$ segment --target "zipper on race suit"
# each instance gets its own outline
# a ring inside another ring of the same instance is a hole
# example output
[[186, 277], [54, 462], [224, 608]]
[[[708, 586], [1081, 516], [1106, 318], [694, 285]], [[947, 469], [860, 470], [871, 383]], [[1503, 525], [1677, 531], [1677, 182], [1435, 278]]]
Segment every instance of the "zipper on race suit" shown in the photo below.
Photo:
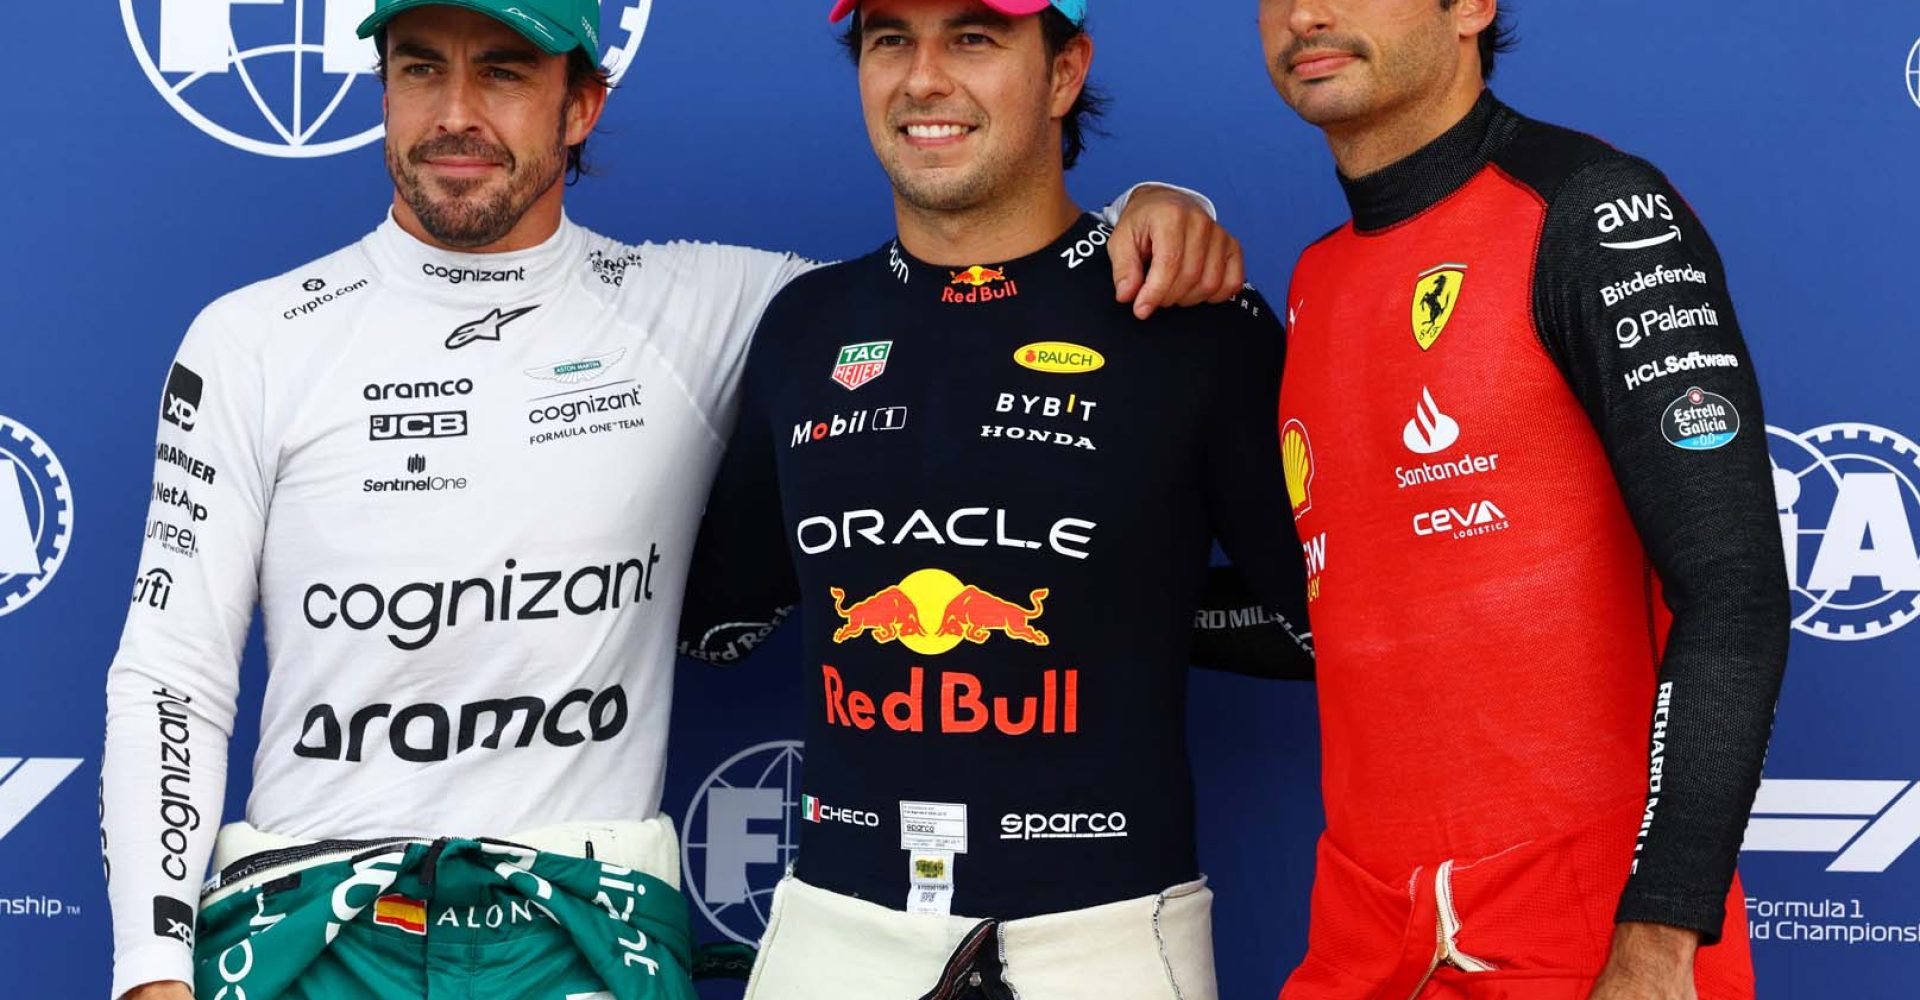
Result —
[[205, 891], [214, 891], [244, 880], [267, 870], [326, 856], [354, 853], [365, 853], [369, 850], [390, 847], [406, 840], [331, 840], [279, 849], [273, 849], [246, 856], [231, 863], [204, 887]]
[[1466, 973], [1481, 973], [1495, 971], [1497, 967], [1490, 963], [1465, 953], [1457, 948], [1456, 939], [1463, 926], [1454, 907], [1451, 878], [1454, 863], [1450, 860], [1440, 866], [1434, 877], [1436, 909], [1435, 950], [1427, 970], [1409, 995], [1408, 1000], [1416, 1000], [1443, 964], [1452, 966]]

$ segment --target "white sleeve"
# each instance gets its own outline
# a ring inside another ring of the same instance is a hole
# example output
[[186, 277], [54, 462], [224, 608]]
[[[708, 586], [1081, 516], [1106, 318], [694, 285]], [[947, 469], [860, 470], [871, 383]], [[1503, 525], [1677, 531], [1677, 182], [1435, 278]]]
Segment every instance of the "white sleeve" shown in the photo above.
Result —
[[102, 840], [115, 945], [112, 997], [145, 983], [168, 980], [193, 981], [192, 924], [222, 810], [240, 661], [256, 598], [261, 545], [272, 478], [262, 452], [262, 373], [254, 347], [237, 337], [218, 319], [218, 303], [202, 314], [185, 338], [163, 393], [146, 535], [123, 636], [106, 681], [107, 727], [101, 790]]
[[1142, 182], [1131, 187], [1120, 195], [1114, 202], [1101, 211], [1101, 218], [1110, 226], [1117, 226], [1128, 205], [1133, 197], [1144, 188], [1153, 187], [1161, 187], [1184, 194], [1199, 203], [1217, 223], [1219, 216], [1217, 207], [1206, 195], [1194, 190], [1163, 182]]
[[691, 269], [667, 279], [691, 282], [699, 291], [694, 308], [701, 321], [692, 344], [693, 356], [681, 370], [705, 408], [712, 428], [722, 442], [729, 436], [737, 413], [738, 393], [753, 335], [772, 300], [793, 280], [824, 265], [797, 255], [715, 244], [679, 244], [690, 255]]

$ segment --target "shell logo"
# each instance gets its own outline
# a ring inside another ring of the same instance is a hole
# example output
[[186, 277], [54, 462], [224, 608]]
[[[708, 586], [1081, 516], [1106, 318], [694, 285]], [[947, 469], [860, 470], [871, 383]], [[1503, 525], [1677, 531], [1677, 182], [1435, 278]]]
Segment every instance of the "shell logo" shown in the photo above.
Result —
[[1286, 421], [1282, 431], [1282, 452], [1285, 480], [1292, 506], [1292, 513], [1296, 518], [1312, 509], [1311, 486], [1315, 471], [1315, 464], [1307, 429], [1299, 419]]

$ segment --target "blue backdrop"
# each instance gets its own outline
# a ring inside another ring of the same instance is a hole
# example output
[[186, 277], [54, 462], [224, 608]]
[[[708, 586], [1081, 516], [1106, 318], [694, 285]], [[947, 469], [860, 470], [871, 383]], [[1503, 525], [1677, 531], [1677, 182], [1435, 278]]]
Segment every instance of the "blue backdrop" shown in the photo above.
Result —
[[[1522, 48], [1502, 62], [1497, 89], [1522, 111], [1592, 131], [1663, 166], [1718, 237], [1766, 395], [1799, 621], [1772, 753], [1743, 862], [1763, 998], [1912, 998], [1920, 959], [1920, 743], [1912, 717], [1920, 698], [1920, 556], [1920, 464], [1914, 264], [1920, 209], [1920, 9], [1909, 0], [1857, 0], [1826, 11], [1783, 0], [1518, 4]], [[0, 246], [0, 862], [0, 965], [9, 995], [100, 997], [107, 991], [109, 935], [97, 850], [96, 786], [103, 727], [102, 687], [137, 566], [159, 383], [187, 322], [211, 298], [354, 241], [378, 222], [391, 195], [378, 147], [378, 87], [349, 31], [373, 0], [126, 0], [9, 5], [15, 92], [0, 140], [6, 239]], [[861, 131], [853, 77], [823, 20], [828, 0], [607, 0], [604, 33], [623, 77], [592, 153], [602, 172], [570, 193], [573, 217], [625, 240], [695, 237], [842, 257], [873, 247], [891, 230], [890, 198]], [[1095, 144], [1073, 185], [1093, 205], [1138, 177], [1174, 179], [1210, 192], [1248, 247], [1256, 282], [1281, 289], [1296, 251], [1345, 217], [1326, 149], [1273, 95], [1261, 65], [1254, 0], [1106, 3], [1095, 4], [1096, 77], [1116, 98], [1110, 137]], [[1269, 998], [1303, 950], [1312, 843], [1319, 825], [1316, 728], [1310, 689], [1201, 675], [1192, 697], [1204, 859], [1218, 891], [1218, 956], [1226, 998]], [[705, 936], [753, 938], [791, 839], [799, 731], [795, 635], [733, 672], [683, 667], [667, 808], [685, 823], [689, 885]], [[729, 829], [708, 823], [710, 801], [777, 787], [788, 806]], [[236, 740], [231, 809], [243, 800], [253, 735]], [[754, 891], [737, 899], [706, 891], [738, 865]], [[248, 715], [264, 677], [258, 642], [247, 658]]]

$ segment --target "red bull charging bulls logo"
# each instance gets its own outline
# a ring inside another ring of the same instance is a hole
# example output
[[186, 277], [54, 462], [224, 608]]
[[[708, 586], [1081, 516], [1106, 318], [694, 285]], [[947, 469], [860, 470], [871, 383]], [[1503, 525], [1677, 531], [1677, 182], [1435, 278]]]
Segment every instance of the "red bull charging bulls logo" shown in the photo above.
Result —
[[1010, 279], [1005, 270], [974, 265], [964, 270], [951, 273], [950, 285], [942, 289], [942, 302], [954, 304], [976, 304], [1014, 297], [1019, 294], [1017, 283]]
[[[939, 569], [924, 569], [866, 599], [848, 604], [845, 590], [829, 587], [836, 613], [844, 622], [831, 636], [837, 645], [867, 639], [880, 644], [897, 643], [922, 656], [939, 656], [965, 643], [984, 645], [999, 638], [1047, 648], [1052, 639], [1032, 623], [1044, 615], [1048, 588], [1032, 589], [1025, 605], [997, 596]], [[1039, 693], [1023, 697], [985, 696], [982, 678], [966, 671], [944, 671], [939, 674], [935, 727], [942, 733], [976, 733], [990, 728], [1006, 735], [1072, 733], [1078, 730], [1078, 670], [1045, 670], [1039, 675]], [[850, 689], [844, 676], [833, 665], [823, 665], [828, 722], [865, 730], [882, 725], [899, 732], [925, 732], [928, 727], [927, 670], [919, 665], [910, 668], [907, 689], [880, 696]]]

